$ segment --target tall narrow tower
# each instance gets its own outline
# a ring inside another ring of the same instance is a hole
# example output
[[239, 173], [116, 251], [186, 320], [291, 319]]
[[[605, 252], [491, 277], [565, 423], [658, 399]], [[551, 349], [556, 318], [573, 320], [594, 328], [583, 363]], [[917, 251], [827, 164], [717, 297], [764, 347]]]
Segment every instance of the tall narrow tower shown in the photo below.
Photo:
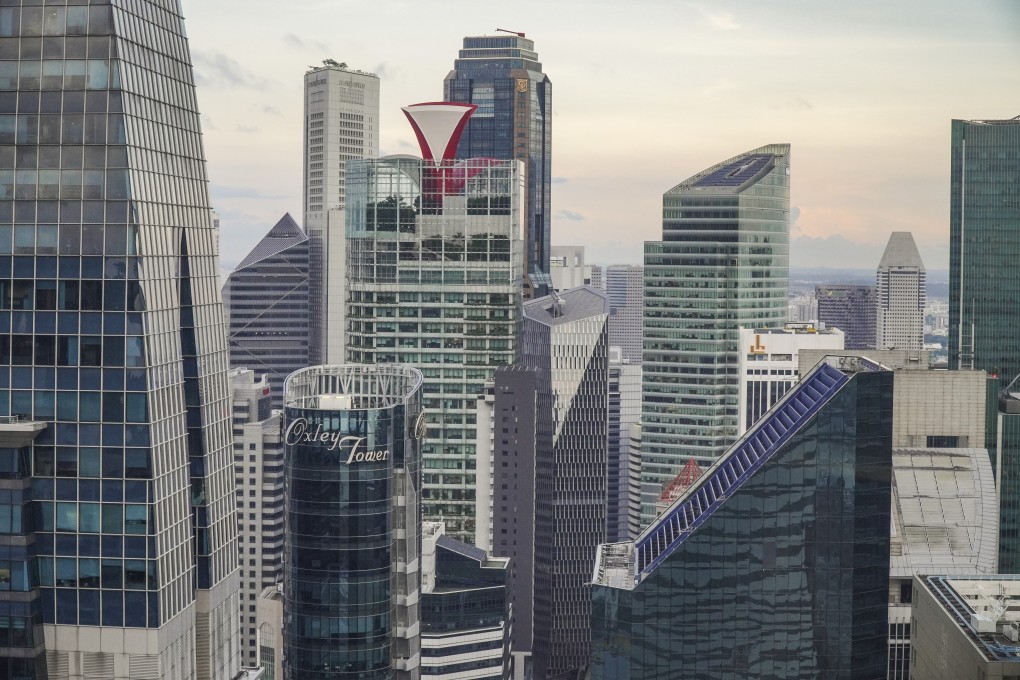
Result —
[[953, 120], [951, 147], [950, 257], [949, 368], [975, 368], [996, 374], [1004, 388], [1020, 373], [1020, 345], [1014, 323], [1020, 312], [1020, 299], [1017, 295], [1016, 264], [1020, 256], [1020, 202], [1015, 198], [1020, 177], [1020, 121], [1019, 117], [1006, 120]]
[[328, 59], [305, 74], [304, 183], [304, 226], [309, 239], [309, 290], [310, 360], [311, 364], [344, 362], [345, 288], [345, 221], [343, 215], [346, 191], [346, 165], [349, 160], [378, 157], [379, 151], [378, 129], [380, 80], [376, 75], [348, 68], [347, 64]]
[[926, 303], [926, 272], [911, 232], [893, 232], [878, 266], [876, 276], [876, 349], [889, 349], [921, 350], [923, 346], [924, 314]]
[[749, 151], [704, 170], [664, 194], [663, 240], [645, 243], [645, 276], [642, 460], [642, 519], [645, 524], [655, 516], [655, 504], [665, 484], [673, 479], [691, 457], [707, 467], [737, 438], [739, 327], [764, 328], [782, 326], [787, 316], [789, 217], [789, 144], [774, 144]]
[[0, 203], [0, 287], [7, 302], [0, 316], [0, 454], [4, 461], [0, 514], [13, 520], [3, 526], [9, 586], [0, 592], [0, 618], [4, 623], [0, 676], [57, 680], [90, 676], [123, 680], [231, 680], [239, 673], [237, 541], [226, 338], [218, 281], [217, 235], [212, 217], [191, 61], [179, 3], [149, 0], [41, 4], [25, 0], [0, 6], [0, 40], [22, 61], [5, 61], [0, 87], [0, 191], [7, 192]]
[[549, 77], [544, 74], [532, 41], [522, 33], [506, 32], [502, 35], [465, 37], [453, 70], [445, 79], [444, 92], [446, 101], [476, 104], [478, 108], [468, 124], [457, 150], [457, 159], [481, 158], [518, 159], [527, 165], [527, 192], [526, 270], [533, 286], [541, 292], [550, 285], [551, 181], [552, 86]]

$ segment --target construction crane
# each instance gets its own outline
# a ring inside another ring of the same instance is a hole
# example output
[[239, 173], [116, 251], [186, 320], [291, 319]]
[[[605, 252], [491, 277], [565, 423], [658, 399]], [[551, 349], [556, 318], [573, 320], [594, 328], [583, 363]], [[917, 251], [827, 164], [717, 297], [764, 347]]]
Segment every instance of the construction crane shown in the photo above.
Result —
[[514, 31], [500, 28], [496, 28], [496, 32], [501, 32], [516, 35], [521, 38], [525, 38], [527, 35], [523, 32]]

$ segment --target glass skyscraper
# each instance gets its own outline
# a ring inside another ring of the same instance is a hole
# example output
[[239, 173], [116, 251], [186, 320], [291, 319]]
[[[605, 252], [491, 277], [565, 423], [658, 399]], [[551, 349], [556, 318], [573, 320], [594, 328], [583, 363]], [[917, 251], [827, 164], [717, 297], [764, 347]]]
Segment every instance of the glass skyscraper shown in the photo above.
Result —
[[1020, 117], [1008, 120], [952, 120], [951, 136], [950, 259], [949, 360], [950, 368], [966, 367], [996, 373], [1003, 388], [1020, 374], [1020, 342], [1017, 337], [1016, 321], [1020, 314], [1020, 298], [1016, 294], [1020, 281], [1017, 264], [1020, 253], [1020, 200], [1016, 197], [1020, 180]]
[[12, 578], [0, 595], [0, 677], [60, 679], [85, 676], [134, 680], [235, 678], [239, 671], [237, 546], [226, 339], [218, 282], [217, 234], [213, 226], [194, 83], [180, 4], [166, 1], [25, 2], [4, 2], [0, 10], [0, 405], [4, 468], [0, 510], [4, 563]]
[[347, 163], [347, 355], [351, 361], [371, 364], [400, 362], [418, 367], [424, 375], [423, 404], [431, 432], [423, 448], [425, 475], [425, 515], [429, 520], [444, 521], [451, 537], [474, 540], [476, 398], [497, 367], [514, 363], [520, 317], [523, 252], [521, 237], [524, 172], [519, 162], [484, 159], [434, 162], [405, 156]]
[[893, 373], [865, 359], [829, 358], [818, 365], [632, 543], [603, 545], [595, 567], [592, 626], [592, 680], [787, 679], [873, 680], [886, 677], [891, 488]]
[[699, 173], [664, 194], [663, 202], [663, 240], [645, 243], [644, 272], [645, 285], [642, 430], [642, 519], [645, 524], [655, 517], [655, 503], [664, 485], [674, 478], [692, 456], [701, 464], [710, 464], [737, 438], [739, 327], [763, 328], [783, 326], [787, 315], [789, 243], [789, 144], [766, 145], [725, 161]]
[[248, 368], [269, 378], [273, 408], [282, 408], [284, 381], [288, 375], [310, 365], [309, 290], [309, 239], [288, 213], [269, 232], [241, 262], [229, 276], [223, 290], [223, 298], [228, 314], [229, 347], [231, 368]]
[[876, 290], [874, 286], [845, 284], [816, 285], [815, 296], [818, 306], [817, 313], [818, 321], [827, 328], [836, 327], [844, 332], [846, 349], [874, 349], [876, 345]]
[[482, 158], [517, 159], [525, 162], [527, 173], [526, 271], [538, 290], [550, 285], [551, 181], [552, 86], [549, 77], [543, 73], [533, 42], [522, 34], [509, 34], [494, 36], [465, 37], [453, 70], [444, 81], [444, 93], [446, 101], [476, 104], [478, 108], [468, 123], [455, 153], [458, 159]]
[[421, 570], [421, 440], [425, 430], [420, 408], [422, 373], [410, 367], [398, 365], [311, 366], [288, 377], [285, 389], [284, 442], [285, 449], [286, 517], [284, 576], [284, 677], [305, 680], [396, 680], [420, 677]]

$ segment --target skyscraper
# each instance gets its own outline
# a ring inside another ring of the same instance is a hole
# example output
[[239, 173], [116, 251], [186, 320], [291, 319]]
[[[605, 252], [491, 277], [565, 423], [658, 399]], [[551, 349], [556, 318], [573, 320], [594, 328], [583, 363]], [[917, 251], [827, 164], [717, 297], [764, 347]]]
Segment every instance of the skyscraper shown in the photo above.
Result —
[[348, 288], [347, 351], [350, 360], [368, 364], [402, 362], [421, 368], [425, 378], [423, 404], [431, 432], [423, 447], [425, 471], [425, 514], [429, 520], [444, 521], [451, 537], [468, 541], [474, 538], [476, 473], [475, 468], [476, 398], [497, 367], [515, 362], [523, 275], [524, 165], [517, 160], [474, 159], [459, 161], [452, 159], [456, 130], [473, 107], [456, 104], [407, 106], [422, 145], [424, 160], [402, 156], [348, 163], [347, 252], [347, 284]]
[[631, 265], [609, 265], [605, 270], [605, 290], [609, 298], [610, 307], [609, 330], [609, 345], [620, 347], [623, 353], [623, 358], [631, 364], [642, 364], [643, 355], [643, 342], [642, 333], [644, 294], [644, 276], [642, 267]]
[[345, 363], [345, 266], [346, 262], [343, 212], [346, 190], [346, 164], [349, 160], [378, 157], [379, 151], [379, 79], [376, 75], [349, 68], [346, 64], [327, 59], [322, 66], [310, 69], [304, 77], [304, 226], [309, 238], [310, 275], [309, 286], [310, 310], [310, 363]]
[[309, 265], [308, 238], [288, 213], [264, 237], [228, 277], [222, 291], [228, 319], [230, 362], [231, 368], [249, 368], [269, 379], [273, 408], [282, 408], [283, 383], [287, 376], [309, 364], [309, 316], [308, 293]]
[[0, 7], [0, 38], [7, 47], [0, 68], [0, 192], [0, 286], [5, 309], [0, 314], [0, 414], [10, 415], [0, 427], [8, 489], [0, 501], [3, 516], [17, 520], [5, 526], [4, 551], [11, 582], [0, 594], [0, 625], [4, 642], [0, 676], [59, 680], [88, 675], [119, 680], [230, 680], [239, 673], [237, 541], [234, 505], [226, 335], [218, 282], [217, 234], [213, 226], [189, 48], [178, 4], [139, 0], [104, 4], [9, 2]]
[[876, 337], [876, 292], [874, 287], [869, 285], [830, 284], [816, 286], [815, 293], [818, 305], [817, 312], [818, 322], [828, 328], [836, 327], [845, 333], [845, 349], [874, 349]]
[[603, 545], [596, 561], [592, 624], [592, 680], [639, 678], [643, 680], [781, 678], [876, 679], [886, 674], [893, 373], [867, 360], [837, 358], [821, 363], [750, 431], [633, 542]]
[[608, 301], [603, 293], [587, 286], [525, 302], [521, 346], [521, 363], [537, 372], [537, 400], [535, 438], [535, 511], [533, 656], [534, 678], [548, 679], [572, 677], [587, 666], [589, 647], [590, 587], [591, 567], [598, 545], [605, 542], [607, 505], [608, 414]]
[[[611, 542], [628, 540], [637, 536], [640, 530], [640, 456], [631, 450], [630, 427], [641, 420], [641, 365], [627, 362], [620, 347], [609, 346], [609, 410], [607, 492], [608, 496], [607, 527], [607, 540]], [[612, 307], [610, 307], [609, 331], [612, 335]]]
[[949, 368], [972, 367], [996, 374], [1004, 388], [1020, 373], [1020, 344], [1017, 340], [1016, 320], [1020, 313], [1020, 298], [1017, 294], [1016, 264], [1020, 255], [1020, 201], [1016, 200], [1017, 187], [1020, 183], [1020, 117], [1007, 120], [952, 120], [951, 149]]
[[244, 666], [258, 667], [257, 628], [257, 610], [259, 597], [268, 588], [274, 588], [281, 582], [284, 544], [284, 463], [281, 434], [282, 412], [271, 408], [272, 396], [268, 377], [246, 369], [230, 370], [235, 476], [235, 491], [240, 557], [240, 595], [241, 649]]
[[782, 326], [787, 316], [789, 217], [789, 145], [775, 144], [749, 151], [704, 170], [664, 194], [663, 241], [645, 243], [642, 451], [642, 512], [645, 523], [655, 516], [654, 506], [664, 484], [673, 479], [691, 456], [708, 465], [736, 439], [738, 411], [738, 346], [740, 326], [762, 328]]
[[549, 277], [551, 242], [551, 157], [552, 87], [550, 79], [543, 72], [532, 40], [526, 38], [523, 32], [494, 36], [465, 37], [454, 66], [444, 83], [444, 96], [447, 101], [475, 104], [478, 108], [467, 125], [456, 152], [457, 159], [483, 158], [518, 159], [525, 163], [527, 171], [526, 212], [526, 271], [535, 287], [540, 290], [551, 285]]
[[290, 376], [286, 382], [284, 422], [286, 494], [284, 677], [309, 680], [342, 680], [353, 676], [373, 680], [407, 680], [420, 677], [421, 517], [421, 441], [425, 430], [420, 407], [422, 374], [404, 365], [311, 366]]
[[876, 274], [876, 348], [919, 350], [923, 348], [924, 332], [924, 315], [927, 297], [925, 267], [910, 232], [893, 232], [878, 266]]

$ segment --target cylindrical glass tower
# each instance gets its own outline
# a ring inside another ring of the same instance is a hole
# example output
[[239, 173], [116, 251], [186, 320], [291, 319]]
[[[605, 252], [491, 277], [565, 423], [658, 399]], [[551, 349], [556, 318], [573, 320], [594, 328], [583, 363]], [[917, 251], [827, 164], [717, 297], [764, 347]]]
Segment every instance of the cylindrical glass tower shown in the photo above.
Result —
[[306, 680], [384, 679], [410, 677], [418, 667], [420, 652], [417, 623], [419, 619], [421, 495], [420, 439], [425, 431], [420, 404], [421, 372], [401, 365], [314, 366], [290, 375], [285, 386], [285, 446], [286, 504], [284, 677]]

